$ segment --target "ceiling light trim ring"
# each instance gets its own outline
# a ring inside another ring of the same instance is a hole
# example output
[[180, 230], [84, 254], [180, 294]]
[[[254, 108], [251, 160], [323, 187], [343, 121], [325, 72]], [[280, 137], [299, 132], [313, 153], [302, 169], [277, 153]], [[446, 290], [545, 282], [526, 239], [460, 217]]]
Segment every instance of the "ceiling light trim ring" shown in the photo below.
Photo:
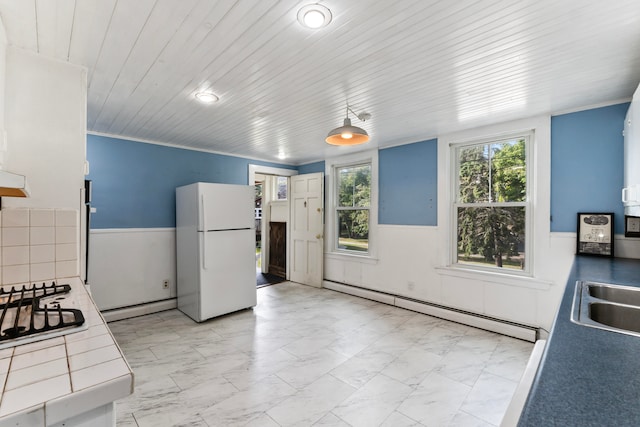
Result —
[[216, 102], [219, 101], [219, 97], [212, 92], [210, 91], [199, 91], [194, 94], [194, 97], [200, 102], [204, 104], [211, 104]]
[[[315, 3], [317, 4], [308, 4], [299, 9], [297, 16], [299, 23], [306, 28], [315, 30], [326, 27], [332, 20], [332, 15], [330, 10], [325, 6]], [[315, 21], [315, 19], [320, 17], [321, 14], [322, 20]]]

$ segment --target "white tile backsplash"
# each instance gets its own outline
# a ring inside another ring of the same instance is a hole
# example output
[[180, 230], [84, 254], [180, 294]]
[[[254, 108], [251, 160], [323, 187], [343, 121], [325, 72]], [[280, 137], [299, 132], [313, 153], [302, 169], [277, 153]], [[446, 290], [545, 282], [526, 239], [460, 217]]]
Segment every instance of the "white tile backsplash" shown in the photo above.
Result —
[[49, 263], [30, 263], [30, 282], [39, 281], [46, 281], [52, 279], [56, 277], [56, 262], [51, 262]]
[[57, 231], [55, 227], [30, 227], [30, 245], [56, 244], [56, 232]]
[[60, 209], [55, 211], [55, 225], [59, 227], [77, 227], [78, 211], [74, 210], [64, 210]]
[[62, 244], [55, 244], [55, 261], [65, 261], [76, 260], [78, 257], [78, 248], [76, 243], [66, 243]]
[[56, 231], [55, 236], [55, 240], [57, 244], [66, 243], [75, 243], [77, 240], [77, 227], [59, 226], [55, 228]]
[[30, 221], [29, 225], [32, 227], [55, 227], [55, 210], [51, 209], [31, 209], [30, 214]]
[[55, 277], [60, 278], [78, 276], [78, 260], [72, 260], [70, 261], [57, 261], [55, 264]]
[[55, 262], [56, 258], [56, 245], [51, 244], [49, 245], [35, 245], [29, 247], [30, 251], [30, 262], [32, 263]]
[[29, 245], [29, 227], [3, 227], [2, 238], [2, 247], [13, 246], [24, 246]]
[[28, 227], [30, 222], [29, 217], [30, 210], [22, 208], [20, 209], [4, 209], [2, 219], [2, 227]]
[[34, 281], [43, 281], [50, 280], [60, 277], [71, 277], [79, 275], [79, 211], [70, 209], [22, 208], [5, 208], [0, 211], [0, 274], [1, 284], [10, 284]]
[[30, 260], [30, 256], [29, 252], [30, 248], [29, 246], [7, 246], [2, 251], [2, 263], [4, 266], [17, 265], [29, 264]]
[[29, 275], [30, 271], [28, 263], [24, 265], [4, 266], [2, 268], [2, 284], [12, 284], [30, 282]]

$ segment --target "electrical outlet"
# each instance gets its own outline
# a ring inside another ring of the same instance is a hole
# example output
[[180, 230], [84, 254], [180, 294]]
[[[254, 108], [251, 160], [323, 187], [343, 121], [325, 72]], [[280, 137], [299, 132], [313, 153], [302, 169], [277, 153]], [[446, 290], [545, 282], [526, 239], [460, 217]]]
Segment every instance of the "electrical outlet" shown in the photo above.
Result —
[[170, 282], [167, 278], [167, 280], [163, 280], [163, 287], [164, 289], [168, 289], [169, 287]]
[[408, 281], [407, 284], [408, 289], [412, 291], [415, 287], [415, 283], [412, 281]]

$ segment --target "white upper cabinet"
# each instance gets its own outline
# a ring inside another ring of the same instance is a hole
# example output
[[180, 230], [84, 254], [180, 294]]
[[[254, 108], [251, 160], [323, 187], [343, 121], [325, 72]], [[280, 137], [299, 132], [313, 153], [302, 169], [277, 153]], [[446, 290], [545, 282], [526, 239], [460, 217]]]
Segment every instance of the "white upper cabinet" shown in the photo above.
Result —
[[624, 187], [622, 190], [622, 200], [625, 207], [625, 214], [629, 215], [640, 216], [640, 86], [635, 92], [626, 116], [624, 126]]

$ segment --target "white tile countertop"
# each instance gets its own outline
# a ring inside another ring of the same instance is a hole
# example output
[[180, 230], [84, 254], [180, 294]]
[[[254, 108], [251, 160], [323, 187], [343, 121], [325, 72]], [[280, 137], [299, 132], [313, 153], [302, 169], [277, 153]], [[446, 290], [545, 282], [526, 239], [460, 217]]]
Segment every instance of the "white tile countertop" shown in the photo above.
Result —
[[2, 394], [0, 398], [0, 427], [20, 425], [39, 426], [51, 426], [109, 404], [133, 392], [133, 373], [96, 306], [79, 278], [57, 279], [58, 284], [70, 284], [74, 298], [85, 318], [88, 329], [40, 341], [0, 350], [0, 380], [2, 384]]

